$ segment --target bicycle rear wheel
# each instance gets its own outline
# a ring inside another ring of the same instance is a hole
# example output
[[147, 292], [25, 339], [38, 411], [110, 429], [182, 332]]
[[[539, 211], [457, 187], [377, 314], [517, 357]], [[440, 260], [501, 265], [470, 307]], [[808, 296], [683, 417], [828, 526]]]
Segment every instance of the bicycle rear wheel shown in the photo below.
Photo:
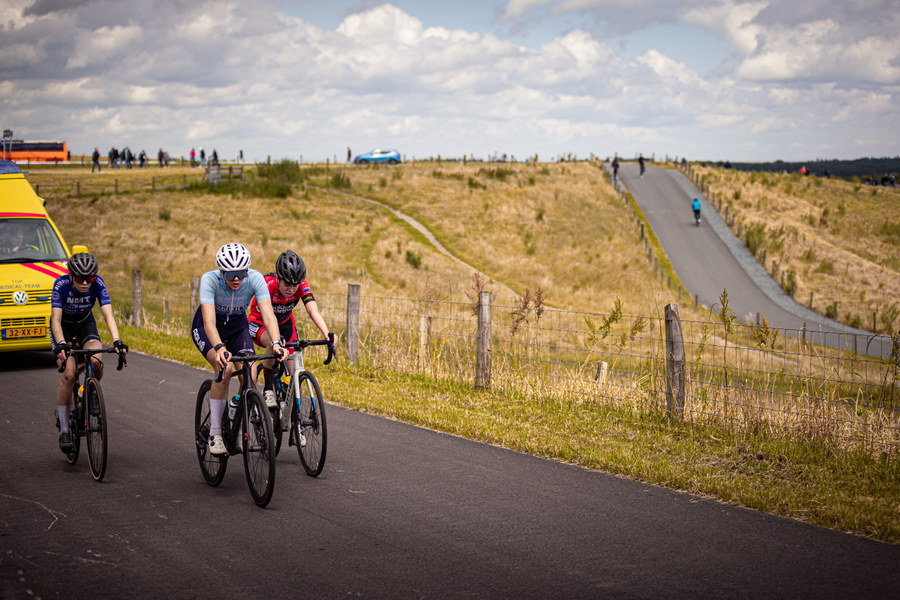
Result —
[[101, 389], [96, 379], [92, 377], [86, 381], [84, 389], [84, 403], [83, 407], [86, 423], [86, 440], [89, 462], [92, 475], [96, 481], [101, 481], [105, 474], [107, 459], [107, 431], [105, 405]]
[[248, 420], [244, 428], [245, 442], [243, 452], [245, 471], [249, 488], [255, 503], [262, 508], [269, 504], [273, 494], [275, 481], [275, 444], [270, 414], [262, 397], [258, 391], [251, 389], [246, 393], [245, 400], [247, 404]]
[[73, 445], [73, 451], [66, 453], [66, 458], [69, 464], [76, 464], [80, 454], [81, 432], [83, 428], [80, 409], [77, 395], [78, 383], [76, 378], [73, 394], [73, 402], [69, 417], [69, 424]]
[[291, 420], [291, 442], [297, 446], [301, 462], [308, 475], [315, 477], [320, 474], [324, 466], [327, 447], [327, 431], [325, 413], [325, 405], [319, 385], [315, 377], [307, 370], [298, 375], [299, 398], [294, 399]]
[[204, 479], [211, 486], [219, 486], [225, 474], [228, 455], [216, 456], [209, 453], [210, 409], [209, 399], [212, 380], [206, 380], [201, 386], [198, 393], [195, 416], [195, 440], [197, 456]]

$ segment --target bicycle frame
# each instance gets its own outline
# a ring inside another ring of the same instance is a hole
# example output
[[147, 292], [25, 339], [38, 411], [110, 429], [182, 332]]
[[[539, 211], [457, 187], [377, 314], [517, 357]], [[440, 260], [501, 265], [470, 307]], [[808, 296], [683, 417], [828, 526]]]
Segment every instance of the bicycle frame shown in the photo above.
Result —
[[[324, 345], [328, 346], [328, 355], [323, 364], [328, 365], [334, 356], [333, 347], [333, 340], [334, 334], [331, 332], [329, 340], [299, 340], [295, 342], [286, 343], [284, 347], [294, 349], [291, 357], [292, 363], [290, 382], [293, 391], [292, 398], [299, 398], [301, 394], [299, 373], [306, 370], [303, 358], [303, 349], [309, 346]], [[311, 384], [307, 380], [308, 394], [311, 398], [316, 398]], [[282, 413], [281, 418], [285, 418], [284, 410], [287, 407], [281, 406]]]
[[[236, 417], [239, 413], [241, 426], [233, 426], [237, 419], [232, 420], [230, 430], [225, 438], [229, 455], [233, 455], [238, 453], [236, 445], [238, 431], [242, 430], [246, 433], [249, 420], [249, 408], [246, 398], [247, 392], [256, 388], [253, 378], [249, 376], [250, 372], [249, 363], [274, 358], [281, 358], [276, 354], [240, 354], [236, 356], [230, 355], [228, 359], [229, 362], [242, 364], [241, 370], [232, 373], [232, 377], [238, 376], [240, 389], [238, 406], [236, 410]], [[215, 378], [215, 382], [221, 382], [224, 371], [224, 367]]]

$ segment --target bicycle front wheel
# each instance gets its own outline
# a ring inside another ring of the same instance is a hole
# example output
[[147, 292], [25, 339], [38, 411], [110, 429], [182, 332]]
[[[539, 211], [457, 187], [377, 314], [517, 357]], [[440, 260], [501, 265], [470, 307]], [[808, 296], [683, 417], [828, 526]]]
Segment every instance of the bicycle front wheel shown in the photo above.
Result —
[[210, 415], [210, 406], [209, 401], [212, 380], [206, 380], [201, 386], [197, 397], [195, 417], [195, 442], [198, 459], [203, 477], [208, 484], [214, 487], [220, 484], [225, 474], [228, 455], [217, 456], [210, 453], [209, 449]]
[[91, 473], [96, 481], [101, 481], [105, 475], [107, 460], [107, 430], [105, 404], [100, 386], [97, 380], [92, 377], [86, 381], [84, 389], [84, 401], [83, 410], [85, 414], [86, 428], [86, 441]]
[[308, 370], [299, 374], [299, 379], [294, 390], [294, 394], [299, 388], [299, 397], [295, 397], [291, 418], [291, 442], [297, 446], [301, 462], [308, 475], [315, 477], [320, 474], [324, 466], [327, 447], [327, 431], [325, 413], [325, 405], [319, 385], [315, 377]]
[[252, 389], [247, 391], [245, 398], [247, 405], [248, 422], [244, 423], [245, 443], [243, 449], [244, 465], [249, 488], [255, 503], [261, 507], [267, 506], [273, 495], [275, 480], [275, 443], [270, 414], [262, 397], [258, 391]]

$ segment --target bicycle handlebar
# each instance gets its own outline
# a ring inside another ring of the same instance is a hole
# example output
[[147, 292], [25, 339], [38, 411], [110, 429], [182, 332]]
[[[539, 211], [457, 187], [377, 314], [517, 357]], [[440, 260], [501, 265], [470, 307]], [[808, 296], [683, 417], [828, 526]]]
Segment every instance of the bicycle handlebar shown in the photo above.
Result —
[[111, 348], [91, 349], [70, 349], [67, 353], [62, 365], [58, 370], [59, 374], [65, 371], [67, 361], [70, 356], [79, 354], [92, 356], [101, 353], [118, 353], [118, 360], [117, 371], [121, 371], [123, 367], [127, 367], [127, 363], [125, 355], [117, 352], [115, 348], [109, 347]]
[[328, 354], [323, 364], [327, 366], [335, 355], [334, 350], [334, 341], [335, 337], [333, 332], [330, 332], [328, 339], [322, 340], [299, 340], [295, 342], [289, 342], [285, 343], [285, 348], [303, 349], [310, 346], [326, 345], [328, 349]]
[[[240, 354], [236, 356], [226, 350], [226, 361], [234, 363], [247, 363], [274, 358], [277, 359], [281, 357], [280, 354], [262, 354], [258, 355], [254, 354]], [[217, 384], [222, 381], [225, 368], [224, 366], [216, 376], [214, 380]]]

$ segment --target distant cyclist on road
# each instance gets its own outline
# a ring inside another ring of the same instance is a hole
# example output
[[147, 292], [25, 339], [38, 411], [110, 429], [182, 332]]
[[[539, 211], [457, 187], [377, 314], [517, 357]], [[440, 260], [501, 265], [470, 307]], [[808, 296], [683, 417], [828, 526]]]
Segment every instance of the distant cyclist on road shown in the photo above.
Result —
[[[274, 312], [279, 324], [278, 337], [292, 343], [299, 339], [293, 312], [295, 306], [302, 301], [308, 315], [327, 340], [329, 336], [329, 330], [319, 311], [306, 277], [306, 267], [302, 258], [290, 249], [280, 255], [276, 261], [275, 272], [265, 276]], [[249, 318], [251, 336], [257, 345], [266, 348], [264, 353], [273, 353], [272, 337], [263, 320], [256, 299], [251, 302]], [[274, 409], [277, 405], [274, 387], [274, 360], [263, 361], [264, 385], [264, 397], [268, 407]]]
[[[229, 361], [229, 353], [238, 353], [245, 350], [253, 353], [253, 344], [246, 312], [253, 298], [257, 301], [262, 320], [270, 331], [278, 331], [278, 322], [273, 311], [271, 299], [264, 277], [257, 271], [249, 268], [251, 261], [250, 252], [240, 243], [229, 243], [222, 246], [216, 254], [216, 270], [205, 273], [201, 278], [200, 291], [200, 305], [196, 312], [191, 326], [193, 341], [217, 374], [224, 368], [222, 382], [212, 382], [210, 393], [210, 431], [209, 446], [211, 454], [220, 455], [228, 453], [221, 433], [222, 419], [227, 403], [232, 367]], [[279, 348], [273, 352], [281, 355], [280, 362], [288, 356], [283, 340], [278, 339], [272, 343]]]
[[699, 225], [701, 221], [700, 210], [701, 212], [701, 206], [699, 200], [695, 197], [692, 202], [692, 207], [696, 224]]
[[[98, 274], [99, 264], [93, 255], [81, 252], [72, 255], [68, 263], [69, 273], [60, 277], [55, 281], [51, 297], [51, 349], [60, 368], [65, 362], [66, 367], [61, 376], [57, 394], [57, 410], [60, 428], [59, 447], [64, 452], [71, 452], [74, 447], [69, 422], [76, 368], [74, 357], [70, 356], [70, 341], [76, 339], [76, 345], [84, 349], [102, 349], [96, 322], [92, 312], [93, 305], [99, 301], [101, 313], [111, 336], [116, 353], [126, 355], [128, 348], [120, 339], [108, 292], [103, 280]], [[103, 364], [99, 357], [91, 356], [94, 377], [99, 380], [103, 375]]]
[[645, 160], [641, 153], [639, 156], [640, 173], [640, 177], [643, 178], [644, 177], [645, 169]]

